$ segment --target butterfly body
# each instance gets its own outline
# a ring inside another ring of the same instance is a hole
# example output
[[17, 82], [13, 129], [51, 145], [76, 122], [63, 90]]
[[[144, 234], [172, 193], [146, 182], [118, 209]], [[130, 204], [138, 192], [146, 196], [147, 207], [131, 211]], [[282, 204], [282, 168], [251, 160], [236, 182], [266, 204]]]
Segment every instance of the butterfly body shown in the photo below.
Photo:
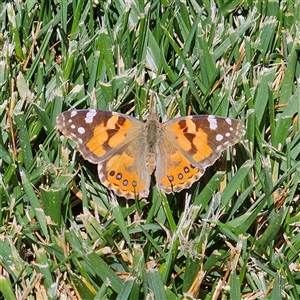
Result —
[[130, 116], [109, 111], [91, 110], [78, 110], [64, 112], [57, 117], [58, 128], [63, 134], [73, 140], [77, 145], [84, 158], [95, 164], [98, 164], [98, 174], [101, 182], [108, 188], [112, 190], [118, 195], [127, 198], [142, 198], [148, 196], [151, 176], [154, 171], [157, 187], [167, 193], [178, 192], [189, 187], [202, 176], [206, 168], [214, 163], [223, 150], [239, 141], [244, 132], [244, 127], [238, 120], [213, 116], [190, 116], [178, 118], [160, 123], [156, 113], [151, 113], [145, 123]]

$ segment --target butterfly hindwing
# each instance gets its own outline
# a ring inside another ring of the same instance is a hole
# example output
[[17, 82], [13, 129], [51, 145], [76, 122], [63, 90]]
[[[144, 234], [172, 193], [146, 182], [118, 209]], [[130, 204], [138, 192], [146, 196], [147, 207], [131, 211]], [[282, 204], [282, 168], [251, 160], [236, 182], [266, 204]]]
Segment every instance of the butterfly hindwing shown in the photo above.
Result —
[[150, 183], [150, 175], [147, 171], [147, 168], [145, 156], [145, 152], [140, 150], [147, 148], [143, 139], [137, 138], [113, 154], [108, 157], [98, 165], [98, 172], [101, 182], [108, 188], [113, 190], [118, 196], [122, 196], [128, 199], [131, 198], [144, 198], [148, 196]]

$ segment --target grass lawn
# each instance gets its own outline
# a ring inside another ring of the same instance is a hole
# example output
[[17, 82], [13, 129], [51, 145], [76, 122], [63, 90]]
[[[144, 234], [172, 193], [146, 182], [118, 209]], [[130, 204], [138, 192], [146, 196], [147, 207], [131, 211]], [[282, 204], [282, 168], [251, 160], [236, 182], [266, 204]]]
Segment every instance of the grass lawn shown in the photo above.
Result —
[[[0, 299], [273, 299], [300, 299], [300, 132], [300, 118], [299, 1], [176, 1], [33, 1], [0, 2], [0, 131]], [[239, 119], [245, 126], [246, 133], [240, 142], [223, 153], [220, 159], [189, 189], [167, 195], [159, 192], [153, 181], [148, 199], [130, 200], [115, 196], [100, 183], [96, 166], [84, 160], [73, 142], [60, 134], [55, 125], [58, 113], [73, 109], [93, 108], [121, 112], [145, 121], [153, 106], [162, 120], [188, 115], [211, 114]]]

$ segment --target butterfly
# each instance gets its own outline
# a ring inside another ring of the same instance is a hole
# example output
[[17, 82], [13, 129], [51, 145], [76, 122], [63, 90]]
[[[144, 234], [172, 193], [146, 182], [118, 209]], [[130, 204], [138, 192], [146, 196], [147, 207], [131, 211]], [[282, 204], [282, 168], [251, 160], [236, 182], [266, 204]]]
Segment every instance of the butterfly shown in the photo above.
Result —
[[225, 117], [220, 117], [212, 115], [197, 115], [177, 118], [161, 123], [155, 112], [150, 113], [146, 122], [142, 122], [135, 118], [124, 114], [108, 111], [91, 109], [67, 111], [59, 114], [56, 120], [58, 129], [67, 137], [76, 143], [79, 150], [84, 158], [94, 164], [98, 164], [98, 173], [101, 183], [109, 189], [113, 190], [118, 196], [122, 196], [128, 199], [133, 198], [146, 198], [149, 194], [151, 176], [154, 172], [158, 189], [168, 194], [172, 192], [178, 192], [189, 187], [202, 176], [206, 168], [214, 163], [220, 156], [222, 151], [238, 142], [245, 133], [244, 125], [237, 120]]

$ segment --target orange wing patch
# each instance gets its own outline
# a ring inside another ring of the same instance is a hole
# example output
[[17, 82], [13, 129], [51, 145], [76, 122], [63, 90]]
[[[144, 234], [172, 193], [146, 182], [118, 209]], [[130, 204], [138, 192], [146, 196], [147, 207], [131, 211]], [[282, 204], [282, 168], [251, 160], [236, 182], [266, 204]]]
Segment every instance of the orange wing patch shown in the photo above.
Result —
[[197, 162], [201, 161], [205, 159], [210, 156], [213, 151], [208, 144], [208, 135], [201, 128], [197, 128], [196, 123], [191, 119], [186, 119], [172, 124], [172, 128], [176, 135], [176, 139], [179, 147], [184, 151], [190, 154], [193, 159]]
[[166, 173], [165, 176], [160, 175], [159, 167], [157, 174], [157, 181], [158, 187], [162, 190], [167, 193], [171, 193], [173, 191], [177, 192], [182, 190], [191, 186], [193, 182], [200, 178], [202, 174], [198, 168], [193, 166], [190, 162], [183, 154], [178, 151], [176, 151], [170, 154], [170, 160], [165, 165], [163, 173]]
[[100, 157], [106, 154], [107, 150], [105, 149], [103, 145], [108, 141], [109, 137], [105, 126], [100, 125], [96, 127], [93, 133], [93, 137], [87, 142], [86, 146], [90, 152], [91, 151], [94, 155], [96, 155]]
[[121, 196], [125, 196], [127, 198], [133, 198], [138, 197], [140, 198], [148, 196], [149, 191], [150, 177], [148, 173], [146, 177], [141, 177], [139, 170], [135, 162], [136, 162], [135, 158], [131, 156], [125, 151], [124, 152], [116, 154], [112, 156], [105, 161], [103, 163], [99, 164], [98, 171], [101, 182], [107, 187], [115, 191], [117, 195]]
[[86, 145], [89, 150], [95, 155], [100, 156], [98, 157], [105, 155], [109, 150], [117, 147], [123, 143], [126, 138], [126, 131], [132, 127], [132, 123], [128, 120], [115, 115], [112, 115], [110, 119], [108, 119], [106, 123], [103, 122], [94, 128], [92, 138], [88, 141]]

